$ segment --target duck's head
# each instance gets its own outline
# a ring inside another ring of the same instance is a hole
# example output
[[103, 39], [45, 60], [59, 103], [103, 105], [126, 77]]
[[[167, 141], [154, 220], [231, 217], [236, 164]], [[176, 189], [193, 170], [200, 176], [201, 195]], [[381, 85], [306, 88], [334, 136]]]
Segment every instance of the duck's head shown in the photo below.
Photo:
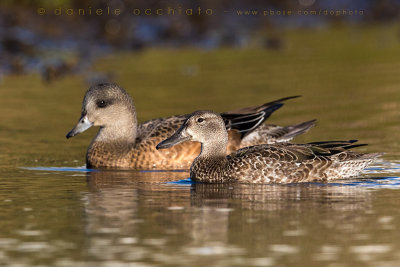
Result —
[[84, 97], [82, 107], [82, 113], [77, 125], [65, 136], [68, 138], [72, 137], [88, 129], [92, 126], [99, 126], [103, 128], [120, 127], [136, 123], [136, 113], [134, 104], [132, 99], [124, 89], [113, 83], [103, 83], [101, 84], [95, 85], [89, 88]]
[[196, 141], [202, 143], [202, 144], [219, 143], [223, 144], [227, 142], [228, 136], [226, 129], [225, 124], [221, 116], [215, 112], [209, 111], [196, 111], [189, 116], [178, 130], [170, 137], [158, 144], [156, 148], [159, 149], [168, 148], [183, 142], [186, 141]]

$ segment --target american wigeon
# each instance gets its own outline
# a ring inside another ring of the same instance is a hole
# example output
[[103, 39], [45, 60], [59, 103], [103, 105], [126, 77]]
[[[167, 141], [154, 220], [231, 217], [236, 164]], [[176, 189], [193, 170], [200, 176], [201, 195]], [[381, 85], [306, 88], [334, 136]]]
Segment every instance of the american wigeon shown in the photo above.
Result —
[[[185, 120], [187, 116], [181, 115], [164, 118], [159, 118], [138, 124], [134, 102], [127, 92], [116, 84], [108, 83], [92, 86], [86, 93], [83, 101], [81, 117], [75, 127], [67, 135], [68, 139], [86, 130], [92, 126], [99, 126], [100, 128], [96, 136], [88, 147], [86, 158], [87, 167], [92, 168], [154, 169], [162, 169], [166, 170], [177, 169], [188, 169], [191, 163], [200, 152], [200, 144], [196, 142], [190, 142], [176, 146], [170, 149], [161, 151], [156, 150], [155, 146], [176, 131]], [[230, 152], [251, 144], [286, 142], [298, 135], [305, 132], [315, 125], [315, 120], [285, 127], [263, 124], [266, 119], [276, 110], [282, 106], [284, 101], [295, 97], [287, 97], [255, 107], [251, 107], [232, 111], [221, 114], [225, 126], [228, 130], [228, 151]]]
[[257, 145], [240, 149], [227, 156], [228, 135], [223, 118], [219, 114], [209, 111], [197, 111], [190, 116], [172, 136], [157, 145], [157, 149], [169, 148], [186, 141], [196, 141], [201, 143], [201, 152], [190, 167], [190, 177], [195, 181], [210, 183], [223, 183], [236, 181], [246, 183], [292, 183], [318, 181], [328, 181], [352, 177], [357, 175], [380, 154], [362, 154], [347, 150], [362, 145], [354, 144], [356, 140], [344, 141], [333, 141], [302, 144], [279, 143], [267, 145]]

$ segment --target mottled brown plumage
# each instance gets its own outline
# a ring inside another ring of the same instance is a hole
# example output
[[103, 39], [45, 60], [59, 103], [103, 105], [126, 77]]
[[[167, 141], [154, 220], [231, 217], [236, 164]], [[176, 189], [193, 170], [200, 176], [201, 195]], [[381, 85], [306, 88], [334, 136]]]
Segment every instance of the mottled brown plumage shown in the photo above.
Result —
[[226, 148], [228, 141], [228, 136], [223, 119], [219, 114], [209, 111], [197, 111], [188, 118], [174, 135], [160, 143], [157, 148], [167, 148], [186, 141], [197, 141], [202, 144], [201, 153], [194, 161], [190, 169], [191, 178], [195, 181], [210, 183], [240, 182], [247, 183], [293, 183], [319, 181], [328, 181], [356, 176], [380, 154], [364, 154], [348, 151], [348, 149], [362, 145], [353, 144], [357, 140], [320, 142], [305, 144], [298, 144], [282, 143], [258, 145], [243, 148], [226, 156]]
[[[82, 107], [82, 115], [77, 125], [68, 133], [67, 138], [74, 136], [93, 126], [99, 126], [100, 130], [88, 148], [86, 156], [86, 163], [89, 168], [113, 168], [136, 169], [188, 169], [191, 163], [200, 152], [200, 144], [196, 142], [189, 142], [179, 145], [167, 150], [159, 151], [154, 148], [157, 144], [174, 133], [185, 120], [186, 116], [181, 115], [165, 118], [154, 119], [138, 125], [136, 117], [136, 112], [133, 100], [122, 88], [115, 84], [100, 84], [90, 88], [85, 95]], [[282, 106], [284, 101], [295, 97], [287, 97], [255, 107], [250, 107], [221, 114], [229, 131], [228, 151], [231, 152], [243, 147], [243, 144], [255, 144], [277, 142], [286, 142], [295, 136], [308, 130], [314, 125], [316, 121], [312, 121], [297, 125], [285, 127], [262, 124], [273, 112]], [[261, 133], [256, 134], [259, 128]]]

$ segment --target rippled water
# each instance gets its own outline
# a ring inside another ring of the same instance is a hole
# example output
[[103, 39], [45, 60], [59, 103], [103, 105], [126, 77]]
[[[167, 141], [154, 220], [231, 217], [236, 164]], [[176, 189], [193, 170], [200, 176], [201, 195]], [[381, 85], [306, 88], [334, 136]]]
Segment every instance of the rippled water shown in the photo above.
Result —
[[45, 167], [21, 168], [11, 177], [1, 179], [0, 200], [1, 214], [0, 263], [41, 264], [56, 266], [65, 266], [100, 263], [106, 266], [122, 266], [132, 263], [145, 266], [155, 264], [197, 266], [203, 265], [222, 266], [238, 265], [249, 266], [269, 266], [287, 264], [307, 266], [332, 263], [397, 265], [400, 261], [398, 189], [400, 185], [398, 174], [399, 163], [380, 162], [366, 171], [363, 178], [329, 184], [251, 185], [236, 184], [226, 185], [212, 185], [191, 183], [186, 172], [95, 171], [82, 168], [51, 168]]
[[[386, 152], [382, 158], [367, 169], [356, 179], [337, 182], [281, 185], [211, 185], [191, 183], [186, 172], [96, 171], [83, 168], [85, 151], [96, 130], [92, 129], [68, 141], [64, 137], [79, 117], [82, 98], [87, 87], [78, 76], [44, 85], [38, 76], [5, 77], [0, 88], [0, 265], [15, 266], [159, 266], [355, 266], [359, 265], [396, 266], [400, 265], [400, 141], [400, 90], [400, 49], [394, 31], [382, 30], [347, 30], [293, 33], [286, 36], [287, 47], [281, 52], [244, 50], [198, 51], [151, 51], [140, 54], [121, 54], [96, 63], [99, 70], [115, 70], [116, 80], [134, 96], [140, 121], [161, 116], [186, 113], [199, 109], [213, 109], [221, 111], [257, 104], [287, 96], [302, 94], [301, 98], [290, 101], [270, 118], [269, 122], [286, 125], [317, 118], [318, 126], [294, 141], [307, 142], [333, 139], [340, 140], [358, 139], [370, 146], [357, 148], [361, 152]], [[198, 71], [188, 76], [184, 70], [190, 67]]]

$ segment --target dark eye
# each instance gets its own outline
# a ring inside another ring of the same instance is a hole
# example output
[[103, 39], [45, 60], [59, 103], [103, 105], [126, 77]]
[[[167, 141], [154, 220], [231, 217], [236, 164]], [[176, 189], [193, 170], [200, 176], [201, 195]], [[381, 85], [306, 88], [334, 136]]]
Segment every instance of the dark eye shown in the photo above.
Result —
[[204, 120], [204, 118], [201, 118], [201, 117], [197, 119], [198, 124], [199, 123], [202, 123]]
[[109, 104], [104, 100], [100, 100], [96, 103], [99, 108], [103, 108], [107, 106]]

